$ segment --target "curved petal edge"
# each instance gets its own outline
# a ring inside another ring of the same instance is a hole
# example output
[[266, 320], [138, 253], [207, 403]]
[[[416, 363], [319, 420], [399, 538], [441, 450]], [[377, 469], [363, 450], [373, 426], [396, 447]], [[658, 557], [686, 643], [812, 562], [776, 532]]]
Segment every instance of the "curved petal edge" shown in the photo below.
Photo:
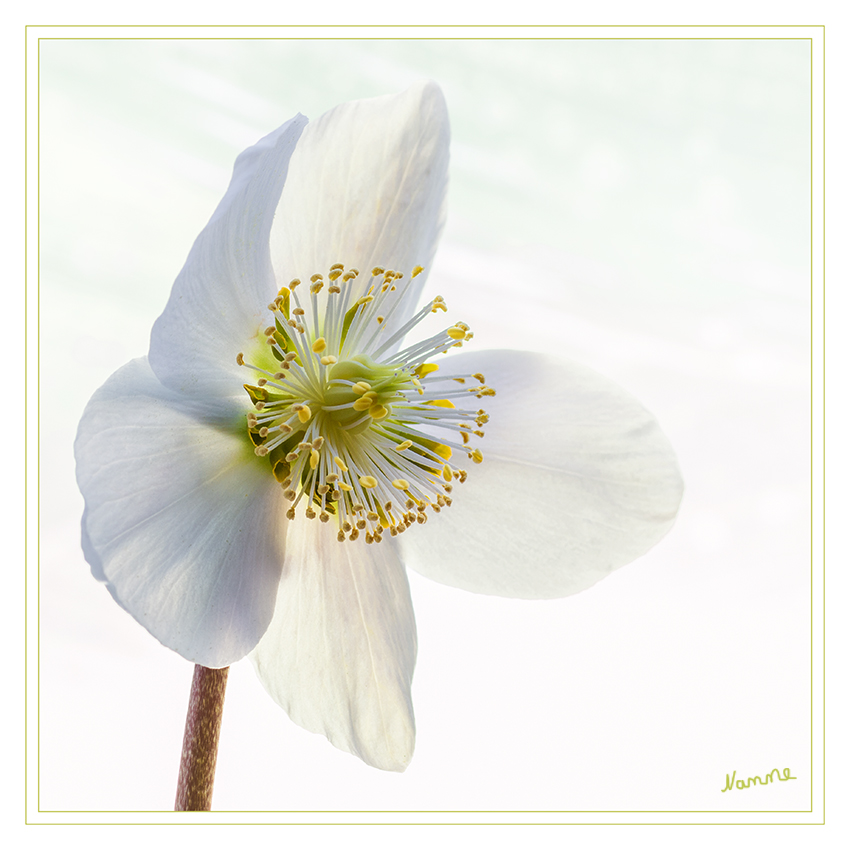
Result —
[[474, 592], [517, 598], [557, 598], [579, 592], [647, 552], [672, 528], [683, 492], [682, 479], [672, 447], [653, 416], [619, 386], [584, 366], [527, 352], [489, 351], [446, 358], [444, 369], [461, 372], [483, 371], [497, 395], [485, 401], [490, 420], [480, 447], [485, 460], [479, 465], [470, 464], [468, 480], [455, 488], [452, 507], [399, 540], [406, 564], [431, 579]]
[[264, 687], [299, 726], [327, 737], [333, 745], [357, 756], [370, 765], [385, 770], [404, 771], [413, 755], [415, 731], [410, 690], [416, 655], [416, 631], [406, 574], [394, 546], [388, 542], [368, 547], [363, 541], [339, 543], [321, 522], [298, 517], [289, 525], [286, 560], [271, 625], [251, 656]]
[[82, 548], [96, 578], [105, 583], [116, 601], [161, 642], [189, 660], [210, 667], [224, 667], [246, 655], [257, 644], [271, 620], [283, 558], [285, 507], [281, 489], [253, 453], [245, 436], [232, 428], [239, 408], [215, 414], [161, 385], [144, 358], [129, 362], [92, 396], [81, 420], [75, 445], [78, 484], [86, 502], [82, 526]]

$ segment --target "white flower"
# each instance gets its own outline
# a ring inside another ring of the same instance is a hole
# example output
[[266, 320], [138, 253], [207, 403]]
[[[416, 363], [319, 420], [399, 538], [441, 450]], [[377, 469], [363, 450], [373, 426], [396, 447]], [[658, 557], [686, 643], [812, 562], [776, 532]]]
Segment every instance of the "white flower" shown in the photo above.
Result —
[[381, 769], [404, 770], [413, 753], [414, 729], [410, 690], [417, 638], [404, 565], [442, 582], [477, 592], [524, 598], [552, 598], [579, 592], [650, 549], [673, 524], [683, 488], [674, 455], [652, 416], [615, 385], [586, 369], [525, 352], [499, 351], [442, 355], [471, 337], [469, 326], [455, 321], [421, 342], [407, 333], [434, 311], [442, 317], [447, 305], [437, 296], [415, 311], [444, 220], [449, 134], [445, 104], [438, 86], [426, 82], [396, 96], [343, 104], [310, 125], [299, 115], [238, 156], [229, 190], [194, 245], [152, 333], [149, 354], [118, 370], [92, 398], [80, 423], [76, 447], [78, 483], [86, 501], [81, 542], [93, 572], [121, 605], [166, 646], [206, 667], [224, 667], [250, 653], [265, 687], [295, 721]]

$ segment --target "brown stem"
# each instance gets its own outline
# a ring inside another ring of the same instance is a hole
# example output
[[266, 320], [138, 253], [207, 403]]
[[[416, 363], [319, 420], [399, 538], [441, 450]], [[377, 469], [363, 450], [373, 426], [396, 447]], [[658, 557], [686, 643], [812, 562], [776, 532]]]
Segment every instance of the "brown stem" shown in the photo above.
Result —
[[186, 720], [175, 804], [175, 811], [210, 811], [211, 805], [218, 746], [225, 691], [229, 668], [213, 669], [195, 665]]

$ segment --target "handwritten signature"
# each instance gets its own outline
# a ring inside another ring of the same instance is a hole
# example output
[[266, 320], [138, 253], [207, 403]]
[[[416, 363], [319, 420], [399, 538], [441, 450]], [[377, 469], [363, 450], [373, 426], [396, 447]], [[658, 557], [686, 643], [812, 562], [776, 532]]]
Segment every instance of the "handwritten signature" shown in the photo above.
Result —
[[777, 780], [782, 782], [797, 779], [790, 775], [790, 768], [785, 768], [781, 775], [778, 768], [774, 768], [770, 773], [766, 775], [763, 780], [760, 776], [755, 776], [749, 777], [745, 780], [741, 779], [736, 780], [736, 771], [733, 771], [732, 775], [726, 774], [726, 787], [722, 789], [722, 793], [735, 788], [740, 789], [745, 789], [752, 786], [765, 785], [769, 784], [773, 782], [773, 775], [776, 774]]

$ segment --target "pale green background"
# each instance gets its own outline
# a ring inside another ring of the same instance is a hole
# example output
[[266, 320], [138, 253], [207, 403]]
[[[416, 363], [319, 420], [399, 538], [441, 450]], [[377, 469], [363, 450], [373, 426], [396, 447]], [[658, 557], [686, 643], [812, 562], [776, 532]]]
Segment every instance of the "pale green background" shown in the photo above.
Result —
[[[476, 332], [475, 345], [538, 349], [581, 360], [621, 382], [655, 412], [679, 453], [687, 490], [678, 525], [654, 551], [584, 594], [557, 602], [533, 603], [472, 596], [410, 575], [421, 645], [414, 687], [419, 740], [413, 764], [403, 776], [377, 772], [292, 724], [263, 692], [247, 661], [234, 666], [228, 693], [215, 798], [216, 809], [809, 809], [809, 45], [808, 41], [41, 41], [40, 101], [41, 529], [40, 805], [45, 809], [170, 809], [191, 667], [141, 630], [88, 575], [78, 544], [82, 500], [74, 486], [71, 444], [87, 397], [125, 360], [140, 355], [189, 247], [223, 193], [236, 153], [299, 110], [311, 118], [343, 100], [397, 91], [423, 75], [438, 80], [447, 96], [453, 131], [449, 224], [428, 285]], [[755, 773], [788, 766], [799, 780], [735, 795], [720, 793], [727, 772]]]

